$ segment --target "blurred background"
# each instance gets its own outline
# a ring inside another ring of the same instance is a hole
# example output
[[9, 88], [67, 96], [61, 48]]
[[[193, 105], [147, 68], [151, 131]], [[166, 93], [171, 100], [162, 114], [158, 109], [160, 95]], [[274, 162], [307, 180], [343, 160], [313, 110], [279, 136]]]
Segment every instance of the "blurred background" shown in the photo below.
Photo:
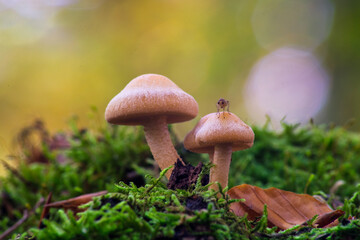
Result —
[[281, 120], [291, 123], [307, 123], [311, 117], [317, 123], [333, 123], [343, 125], [354, 118], [353, 130], [360, 130], [360, 1], [326, 0], [273, 0], [269, 1], [239, 0], [180, 0], [116, 0], [0, 0], [0, 158], [4, 159], [12, 150], [12, 140], [21, 128], [37, 118], [42, 119], [51, 130], [67, 129], [67, 120], [77, 114], [81, 125], [87, 126], [89, 120], [88, 114], [93, 106], [98, 109], [100, 122], [107, 104], [132, 78], [145, 73], [157, 73], [167, 76], [198, 101], [200, 110], [198, 118], [188, 123], [173, 125], [181, 140], [201, 117], [216, 110], [215, 104], [220, 97], [230, 100], [230, 110], [249, 124], [264, 124], [268, 115], [272, 121], [271, 126], [277, 129]]

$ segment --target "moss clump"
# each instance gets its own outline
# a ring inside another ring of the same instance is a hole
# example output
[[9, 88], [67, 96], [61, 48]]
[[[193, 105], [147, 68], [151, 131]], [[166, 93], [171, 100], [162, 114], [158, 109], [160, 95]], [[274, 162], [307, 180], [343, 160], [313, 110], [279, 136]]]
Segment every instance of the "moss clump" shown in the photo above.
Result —
[[[142, 131], [137, 128], [128, 128], [108, 125], [97, 130], [89, 129], [79, 129], [73, 120], [70, 125], [71, 131], [67, 134], [62, 134], [69, 146], [61, 149], [53, 147], [55, 141], [42, 140], [40, 145], [27, 135], [31, 134], [38, 138], [43, 139], [47, 132], [43, 125], [39, 131], [40, 122], [35, 122], [32, 126], [24, 128], [20, 135], [21, 141], [25, 141], [23, 131], [27, 133], [26, 137], [31, 139], [30, 143], [22, 144], [22, 153], [16, 170], [12, 169], [7, 176], [0, 179], [0, 232], [4, 231], [23, 216], [23, 211], [31, 209], [39, 199], [44, 198], [51, 192], [53, 193], [53, 201], [68, 199], [79, 195], [104, 190], [115, 191], [114, 183], [120, 180], [127, 182], [134, 182], [139, 185], [145, 185], [145, 174], [153, 174], [153, 161]], [[20, 227], [18, 231], [24, 231], [30, 227], [37, 225], [41, 209], [37, 209], [34, 215]], [[60, 134], [56, 134], [49, 139], [55, 138]]]
[[[36, 230], [40, 216], [41, 209], [37, 209], [16, 231], [27, 236], [32, 233], [39, 237], [52, 231], [64, 232], [78, 240], [75, 234], [83, 233], [86, 239], [97, 239], [96, 235], [85, 234], [98, 234], [105, 239], [113, 234], [139, 234], [140, 227], [149, 232], [144, 238], [167, 238], [182, 233], [216, 231], [207, 227], [215, 225], [218, 232], [216, 238], [233, 239], [267, 237], [307, 239], [303, 236], [341, 236], [336, 234], [346, 234], [350, 231], [358, 232], [359, 220], [347, 222], [346, 217], [338, 227], [327, 229], [303, 228], [276, 234], [274, 229], [266, 229], [266, 215], [258, 222], [248, 222], [244, 219], [236, 217], [226, 210], [228, 206], [228, 200], [224, 199], [216, 200], [214, 193], [198, 188], [189, 191], [181, 190], [168, 190], [159, 178], [156, 185], [153, 178], [143, 178], [148, 174], [154, 176], [158, 175], [153, 166], [153, 161], [142, 132], [139, 128], [107, 126], [96, 129], [79, 129], [72, 122], [70, 132], [65, 135], [70, 147], [63, 149], [53, 148], [49, 141], [42, 141], [35, 155], [31, 148], [23, 148], [23, 154], [18, 167], [0, 180], [0, 232], [5, 231], [23, 216], [23, 211], [31, 209], [40, 198], [44, 198], [52, 191], [54, 201], [68, 199], [82, 194], [106, 190], [113, 193], [104, 197], [120, 201], [116, 206], [101, 205], [106, 201], [99, 198], [89, 205], [89, 209], [77, 219], [70, 213], [66, 214], [61, 211], [52, 210], [52, 218], [47, 221], [47, 228], [40, 230]], [[256, 139], [253, 148], [243, 151], [234, 153], [229, 178], [229, 187], [245, 183], [263, 187], [275, 187], [300, 193], [306, 191], [311, 194], [319, 192], [332, 204], [336, 201], [345, 204], [343, 208], [349, 216], [360, 217], [358, 190], [360, 165], [360, 134], [352, 133], [341, 127], [318, 126], [310, 125], [301, 129], [296, 125], [283, 125], [283, 130], [279, 132], [270, 131], [267, 127], [254, 127]], [[208, 204], [206, 209], [189, 211], [186, 207], [186, 198], [200, 196]], [[185, 161], [191, 162], [206, 161], [206, 155], [200, 155], [187, 152], [178, 144], [178, 150]], [[126, 214], [133, 217], [129, 223], [135, 224], [133, 228], [126, 225], [120, 231], [115, 228]], [[329, 191], [338, 179], [346, 182], [336, 191]], [[120, 180], [130, 185], [120, 184], [118, 189], [113, 185]], [[160, 221], [160, 216], [166, 217], [167, 221]], [[158, 201], [160, 205], [149, 204], [153, 201]], [[89, 221], [94, 215], [100, 218]], [[149, 205], [141, 205], [143, 200]], [[185, 214], [191, 217], [182, 218]], [[110, 224], [113, 219], [116, 224]], [[70, 229], [73, 223], [74, 229]]]
[[[34, 236], [39, 240], [72, 239], [174, 239], [270, 239], [324, 239], [328, 237], [332, 239], [355, 239], [360, 233], [360, 220], [349, 221], [344, 217], [338, 226], [326, 229], [320, 229], [304, 226], [298, 226], [292, 229], [278, 233], [276, 233], [276, 228], [267, 228], [267, 213], [265, 205], [264, 216], [256, 221], [250, 222], [244, 217], [235, 216], [229, 209], [230, 203], [241, 200], [229, 200], [223, 190], [221, 199], [216, 198], [217, 192], [206, 190], [208, 186], [202, 186], [199, 180], [195, 186], [188, 190], [169, 190], [160, 180], [166, 171], [163, 171], [159, 179], [150, 178], [150, 183], [143, 187], [137, 187], [133, 184], [127, 185], [121, 182], [117, 186], [119, 192], [96, 198], [93, 202], [82, 206], [88, 208], [85, 212], [79, 213], [78, 220], [71, 212], [67, 214], [61, 210], [54, 213], [52, 220], [44, 220], [45, 228], [41, 229], [33, 228], [18, 238], [23, 239], [28, 239]], [[348, 202], [350, 211], [360, 211], [353, 205], [358, 193]], [[200, 199], [201, 204], [190, 207], [189, 200]]]
[[[206, 186], [201, 186], [200, 182], [190, 190], [170, 190], [158, 179], [151, 178], [150, 183], [143, 187], [136, 187], [133, 183], [129, 186], [122, 182], [117, 185], [118, 191], [97, 199], [91, 203], [85, 206], [90, 208], [81, 214], [77, 221], [72, 214], [67, 215], [62, 211], [56, 212], [57, 217], [52, 221], [44, 221], [46, 226], [43, 230], [35, 229], [29, 231], [34, 233], [37, 239], [152, 239], [180, 239], [187, 236], [199, 236], [208, 237], [212, 236], [218, 239], [228, 239], [235, 238], [240, 239], [245, 235], [241, 232], [246, 231], [246, 227], [243, 223], [234, 224], [241, 219], [231, 213], [228, 208], [229, 203], [233, 201], [227, 198], [219, 200], [215, 197], [216, 193], [205, 191]], [[190, 204], [190, 200], [199, 199], [200, 204]], [[161, 177], [165, 174], [164, 170]]]

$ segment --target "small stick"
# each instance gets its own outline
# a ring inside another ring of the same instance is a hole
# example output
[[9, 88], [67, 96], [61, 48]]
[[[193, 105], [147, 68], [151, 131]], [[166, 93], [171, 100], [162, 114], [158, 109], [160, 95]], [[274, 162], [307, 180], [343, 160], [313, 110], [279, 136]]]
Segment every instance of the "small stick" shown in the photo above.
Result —
[[44, 198], [40, 198], [38, 202], [35, 205], [33, 209], [29, 212], [28, 210], [24, 210], [23, 217], [19, 220], [13, 225], [0, 235], [0, 240], [2, 240], [14, 231], [28, 219], [30, 215], [32, 215], [39, 206], [44, 202]]
[[17, 177], [24, 183], [28, 185], [31, 184], [28, 180], [27, 180], [14, 168], [8, 164], [5, 160], [1, 159], [0, 160], [4, 167], [12, 173]]
[[19, 220], [13, 225], [0, 235], [0, 240], [6, 239], [4, 238], [7, 236], [15, 230], [27, 220], [29, 216], [29, 214], [27, 210], [24, 210], [23, 217]]
[[48, 208], [47, 204], [50, 204], [52, 197], [52, 192], [50, 192], [47, 197], [46, 201], [43, 208], [43, 211], [42, 211], [39, 223], [38, 228], [41, 228], [43, 218], [44, 218], [48, 215], [49, 211], [49, 206]]

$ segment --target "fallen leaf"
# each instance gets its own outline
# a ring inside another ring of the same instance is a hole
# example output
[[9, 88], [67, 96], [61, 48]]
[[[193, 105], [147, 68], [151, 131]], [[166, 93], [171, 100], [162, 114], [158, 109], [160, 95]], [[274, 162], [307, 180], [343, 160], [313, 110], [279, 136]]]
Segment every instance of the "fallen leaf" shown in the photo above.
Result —
[[265, 203], [267, 205], [268, 217], [268, 227], [277, 226], [281, 231], [295, 226], [296, 225], [301, 225], [309, 221], [317, 214], [319, 217], [314, 224], [320, 227], [325, 226], [331, 223], [345, 213], [340, 210], [333, 211], [325, 202], [319, 201], [310, 195], [304, 194], [299, 194], [274, 188], [264, 189], [246, 184], [243, 184], [232, 188], [227, 192], [231, 199], [245, 199], [245, 202], [240, 202], [232, 203], [230, 207], [235, 214], [239, 216], [244, 216], [247, 212], [249, 220], [254, 220], [258, 217], [262, 216]]
[[336, 221], [340, 216], [344, 215], [345, 212], [341, 210], [336, 210], [322, 215], [317, 218], [314, 224], [315, 225], [318, 227], [330, 227], [336, 225], [337, 225], [338, 222]]
[[47, 204], [43, 207], [48, 208], [63, 208], [66, 212], [67, 210], [71, 210], [75, 213], [77, 213], [86, 210], [84, 209], [79, 209], [78, 207], [90, 201], [92, 201], [93, 196], [94, 197], [103, 195], [107, 193], [107, 191], [102, 191], [100, 192], [92, 193], [83, 195], [73, 198], [65, 200]]

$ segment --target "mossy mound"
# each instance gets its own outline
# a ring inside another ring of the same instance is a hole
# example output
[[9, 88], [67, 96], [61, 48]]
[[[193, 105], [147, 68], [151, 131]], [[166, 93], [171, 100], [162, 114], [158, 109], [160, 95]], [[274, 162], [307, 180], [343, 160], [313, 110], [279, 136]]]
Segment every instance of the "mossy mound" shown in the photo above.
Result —
[[[147, 239], [161, 239], [181, 237], [198, 232], [209, 239], [273, 238], [300, 239], [323, 237], [354, 237], [353, 233], [359, 234], [359, 220], [347, 221], [348, 216], [360, 217], [359, 203], [360, 163], [360, 135], [349, 131], [341, 127], [317, 126], [311, 125], [301, 128], [296, 125], [283, 125], [283, 132], [274, 132], [265, 127], [253, 127], [256, 138], [253, 148], [233, 154], [229, 178], [229, 187], [246, 183], [262, 187], [275, 187], [300, 193], [320, 194], [334, 206], [342, 205], [346, 213], [339, 226], [328, 229], [299, 228], [280, 233], [266, 227], [266, 214], [256, 222], [249, 222], [244, 218], [237, 217], [228, 211], [229, 200], [225, 199], [216, 199], [214, 193], [206, 191], [203, 187], [194, 187], [190, 190], [168, 190], [165, 185], [165, 178], [157, 179], [145, 176], [159, 176], [140, 128], [110, 126], [81, 130], [72, 122], [70, 131], [63, 135], [68, 143], [68, 147], [56, 147], [54, 136], [40, 136], [41, 145], [32, 144], [32, 140], [22, 146], [22, 157], [16, 170], [10, 167], [9, 175], [1, 179], [0, 188], [0, 232], [5, 231], [22, 217], [24, 210], [30, 211], [40, 198], [44, 198], [52, 191], [54, 201], [68, 199], [82, 194], [105, 190], [111, 193], [88, 204], [88, 209], [79, 215], [79, 220], [70, 212], [65, 213], [61, 210], [52, 210], [52, 219], [43, 221], [46, 227], [40, 230], [35, 229], [39, 223], [41, 208], [37, 208], [15, 232], [22, 233], [24, 239], [34, 234], [39, 239], [122, 239], [122, 236]], [[200, 161], [207, 162], [207, 156], [186, 152], [177, 140], [177, 149], [185, 161], [195, 164]], [[201, 197], [206, 204], [206, 209], [192, 210], [186, 206], [188, 199]], [[115, 205], [105, 204], [106, 199], [116, 199], [119, 203]], [[339, 181], [345, 182], [338, 188], [331, 188]], [[152, 201], [159, 201], [159, 205], [154, 205]], [[41, 135], [47, 131], [42, 127]], [[126, 182], [115, 186], [118, 181]], [[19, 235], [13, 233], [13, 240]]]
[[[160, 177], [156, 179], [149, 177], [150, 183], [143, 187], [138, 187], [133, 184], [127, 185], [121, 181], [117, 186], [118, 191], [102, 197], [96, 197], [94, 201], [81, 207], [87, 210], [74, 216], [71, 211], [66, 213], [62, 210], [56, 210], [50, 219], [43, 220], [44, 225], [43, 229], [33, 228], [22, 235], [17, 235], [17, 239], [44, 239], [48, 240], [63, 239], [148, 239], [265, 239], [328, 239], [356, 239], [360, 234], [360, 220], [354, 220], [350, 221], [343, 217], [338, 226], [326, 229], [319, 229], [306, 226], [299, 226], [289, 230], [277, 233], [275, 228], [267, 228], [267, 214], [265, 206], [263, 217], [255, 221], [249, 221], [244, 217], [238, 217], [229, 210], [230, 203], [241, 200], [230, 200], [222, 191], [222, 198], [218, 199], [215, 191], [207, 191], [207, 186], [201, 186], [201, 177], [197, 183], [187, 190], [170, 190], [160, 181], [166, 171], [163, 171]], [[353, 202], [356, 196], [346, 204], [350, 209], [354, 210]]]

